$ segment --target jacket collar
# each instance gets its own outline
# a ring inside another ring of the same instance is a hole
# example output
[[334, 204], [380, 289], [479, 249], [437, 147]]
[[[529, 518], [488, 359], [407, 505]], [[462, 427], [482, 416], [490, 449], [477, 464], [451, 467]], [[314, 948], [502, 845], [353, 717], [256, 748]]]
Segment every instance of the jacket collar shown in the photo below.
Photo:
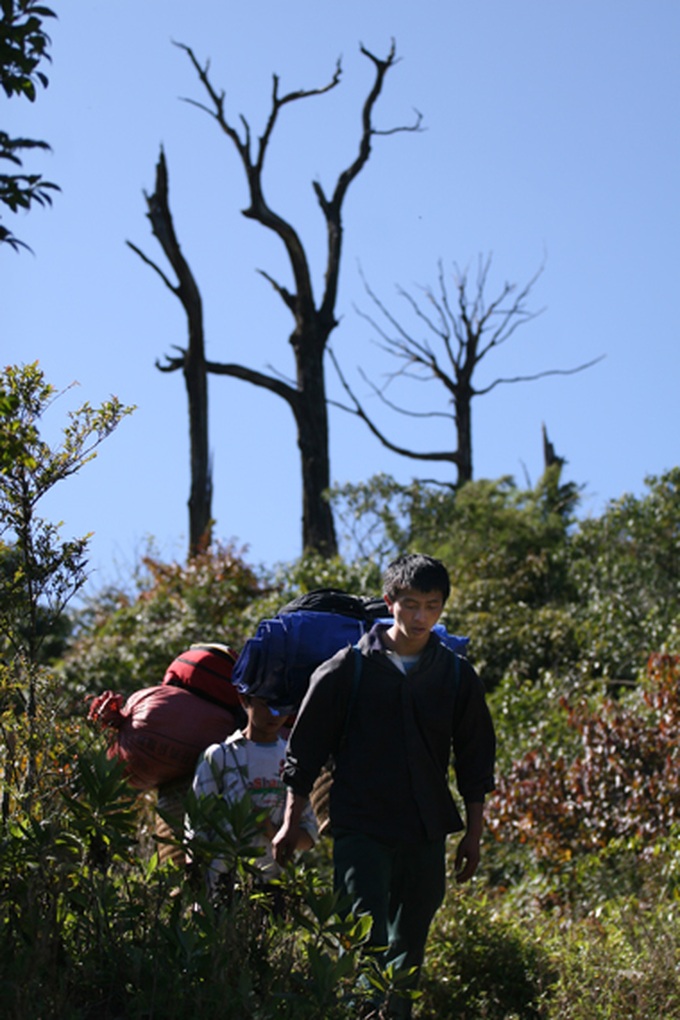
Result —
[[[384, 653], [386, 649], [381, 638], [381, 634], [388, 629], [390, 625], [386, 623], [376, 622], [372, 627], [368, 633], [361, 638], [360, 642], [361, 648], [369, 654]], [[432, 654], [441, 643], [436, 634], [431, 633], [428, 642], [423, 650], [422, 656]]]

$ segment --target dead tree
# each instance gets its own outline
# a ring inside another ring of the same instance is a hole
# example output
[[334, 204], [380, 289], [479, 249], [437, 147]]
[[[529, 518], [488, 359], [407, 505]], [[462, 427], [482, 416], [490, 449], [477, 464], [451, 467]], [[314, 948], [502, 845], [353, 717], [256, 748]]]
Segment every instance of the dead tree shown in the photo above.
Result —
[[[313, 190], [325, 221], [327, 246], [323, 292], [317, 305], [313, 292], [311, 273], [305, 248], [294, 226], [267, 205], [263, 191], [263, 171], [268, 147], [280, 113], [287, 104], [329, 92], [339, 84], [341, 72], [339, 61], [331, 81], [319, 88], [279, 94], [279, 78], [274, 74], [270, 112], [263, 132], [255, 144], [248, 121], [242, 116], [238, 130], [226, 116], [224, 92], [217, 92], [209, 76], [209, 64], [201, 65], [190, 48], [183, 46], [208, 96], [208, 104], [190, 101], [210, 115], [235, 147], [246, 174], [250, 203], [242, 213], [278, 235], [285, 248], [295, 284], [292, 292], [260, 269], [294, 318], [294, 325], [289, 340], [295, 357], [295, 382], [236, 363], [203, 362], [206, 372], [241, 379], [285, 399], [294, 415], [301, 461], [303, 497], [302, 534], [303, 548], [329, 555], [337, 553], [337, 542], [331, 508], [324, 496], [330, 485], [329, 437], [324, 358], [330, 334], [338, 324], [335, 315], [343, 235], [341, 211], [348, 188], [367, 163], [374, 136], [420, 129], [420, 114], [412, 125], [378, 131], [373, 124], [373, 112], [386, 75], [396, 62], [394, 43], [385, 59], [380, 59], [361, 46], [361, 52], [373, 65], [375, 74], [372, 86], [363, 104], [358, 154], [339, 175], [332, 193], [328, 196], [319, 182], [313, 181]], [[185, 370], [191, 345], [179, 357], [167, 356], [164, 371]]]
[[167, 166], [162, 148], [156, 168], [155, 190], [151, 195], [144, 193], [152, 230], [176, 275], [177, 282], [173, 283], [163, 270], [134, 244], [128, 241], [129, 246], [144, 262], [155, 270], [171, 292], [179, 299], [186, 313], [188, 332], [188, 342], [185, 348], [175, 346], [179, 353], [169, 367], [156, 362], [156, 366], [162, 371], [182, 370], [188, 399], [190, 445], [189, 556], [193, 556], [207, 548], [210, 542], [212, 522], [212, 478], [209, 448], [208, 421], [208, 394], [202, 302], [199, 290], [190, 268], [180, 249], [169, 206], [169, 190]]
[[[455, 269], [455, 304], [451, 301], [441, 261], [438, 276], [438, 295], [429, 287], [423, 288], [423, 298], [419, 300], [399, 286], [396, 290], [409, 306], [420, 331], [408, 330], [365, 283], [366, 290], [380, 314], [379, 320], [361, 311], [360, 315], [369, 322], [378, 335], [377, 346], [397, 364], [394, 371], [386, 373], [384, 385], [378, 386], [359, 368], [361, 377], [384, 404], [397, 413], [414, 418], [443, 418], [454, 424], [456, 447], [450, 450], [422, 452], [407, 448], [391, 440], [368, 413], [347, 380], [334, 353], [330, 353], [342, 384], [352, 403], [351, 407], [334, 401], [335, 405], [359, 417], [386, 448], [406, 457], [431, 462], [447, 462], [456, 466], [458, 485], [473, 478], [472, 401], [502, 384], [531, 381], [553, 375], [570, 375], [594, 365], [601, 357], [571, 369], [550, 369], [533, 374], [497, 378], [484, 387], [476, 387], [473, 381], [476, 371], [486, 357], [510, 339], [518, 328], [540, 314], [526, 308], [529, 295], [543, 267], [519, 291], [516, 284], [505, 284], [496, 298], [488, 302], [485, 295], [491, 259], [479, 259], [474, 295], [469, 292], [467, 273]], [[402, 379], [424, 382], [436, 381], [444, 388], [449, 411], [410, 411], [389, 398], [387, 391], [392, 384]]]

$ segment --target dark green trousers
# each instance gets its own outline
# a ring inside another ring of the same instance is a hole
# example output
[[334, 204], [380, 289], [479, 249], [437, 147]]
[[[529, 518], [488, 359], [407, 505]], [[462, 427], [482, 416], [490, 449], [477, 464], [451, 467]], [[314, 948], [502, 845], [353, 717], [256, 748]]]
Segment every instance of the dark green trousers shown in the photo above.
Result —
[[[373, 920], [370, 944], [376, 947], [387, 947], [382, 960], [398, 969], [421, 968], [429, 928], [436, 911], [443, 901], [445, 890], [445, 839], [412, 844], [386, 845], [371, 837], [348, 830], [334, 831], [334, 870], [336, 891], [350, 898], [352, 913], [369, 913]], [[410, 1015], [410, 1010], [406, 1010], [395, 1015]], [[417, 972], [413, 984], [417, 984]]]

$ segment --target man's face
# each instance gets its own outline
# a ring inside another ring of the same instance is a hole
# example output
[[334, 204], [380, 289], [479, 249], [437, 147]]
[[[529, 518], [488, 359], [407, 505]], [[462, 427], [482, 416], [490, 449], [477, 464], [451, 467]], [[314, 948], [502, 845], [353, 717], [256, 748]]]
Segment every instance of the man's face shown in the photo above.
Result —
[[394, 624], [389, 628], [388, 633], [394, 644], [396, 651], [400, 654], [418, 654], [426, 645], [433, 627], [439, 619], [443, 610], [444, 602], [442, 593], [438, 591], [423, 592], [416, 589], [404, 589], [394, 601], [385, 595], [385, 601], [394, 618]]

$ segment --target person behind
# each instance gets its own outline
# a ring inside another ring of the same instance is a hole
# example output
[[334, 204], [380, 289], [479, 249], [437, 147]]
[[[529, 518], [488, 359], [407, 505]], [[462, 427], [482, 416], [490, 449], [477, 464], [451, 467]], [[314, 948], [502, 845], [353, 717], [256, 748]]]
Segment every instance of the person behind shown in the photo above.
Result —
[[[284, 822], [272, 841], [275, 860], [283, 865], [289, 860], [300, 838], [300, 828], [313, 782], [330, 755], [334, 762], [334, 777], [329, 799], [335, 888], [349, 900], [353, 914], [368, 913], [372, 918], [371, 946], [385, 948], [382, 963], [412, 971], [411, 985], [417, 985], [430, 924], [445, 895], [445, 843], [448, 833], [464, 831], [455, 856], [456, 879], [461, 883], [473, 877], [479, 862], [485, 794], [494, 789], [495, 734], [482, 683], [470, 663], [450, 650], [431, 631], [440, 617], [450, 591], [449, 575], [440, 560], [414, 553], [394, 560], [383, 575], [383, 593], [394, 622], [378, 622], [359, 642], [361, 669], [353, 694], [355, 650], [345, 648], [315, 670], [290, 736], [283, 775], [288, 788]], [[458, 790], [466, 806], [464, 823], [451, 794], [448, 778], [452, 755]], [[390, 1001], [390, 1016], [410, 1017], [412, 1004], [406, 995]]]
[[[199, 758], [192, 784], [193, 792], [198, 799], [219, 795], [231, 806], [248, 795], [256, 811], [267, 811], [267, 816], [256, 839], [250, 842], [262, 852], [256, 859], [259, 883], [265, 885], [279, 876], [281, 869], [273, 857], [271, 840], [282, 821], [286, 792], [281, 776], [284, 763], [286, 743], [280, 733], [288, 717], [271, 709], [264, 699], [240, 695], [240, 701], [247, 717], [246, 727], [237, 730], [221, 743], [210, 745]], [[233, 881], [232, 864], [217, 856], [210, 863], [205, 877], [210, 896], [230, 895]], [[308, 849], [315, 844], [317, 836], [316, 822], [311, 808], [303, 811], [292, 848], [293, 852]], [[200, 836], [209, 841], [216, 833], [200, 831]], [[189, 836], [196, 835], [189, 826]]]

